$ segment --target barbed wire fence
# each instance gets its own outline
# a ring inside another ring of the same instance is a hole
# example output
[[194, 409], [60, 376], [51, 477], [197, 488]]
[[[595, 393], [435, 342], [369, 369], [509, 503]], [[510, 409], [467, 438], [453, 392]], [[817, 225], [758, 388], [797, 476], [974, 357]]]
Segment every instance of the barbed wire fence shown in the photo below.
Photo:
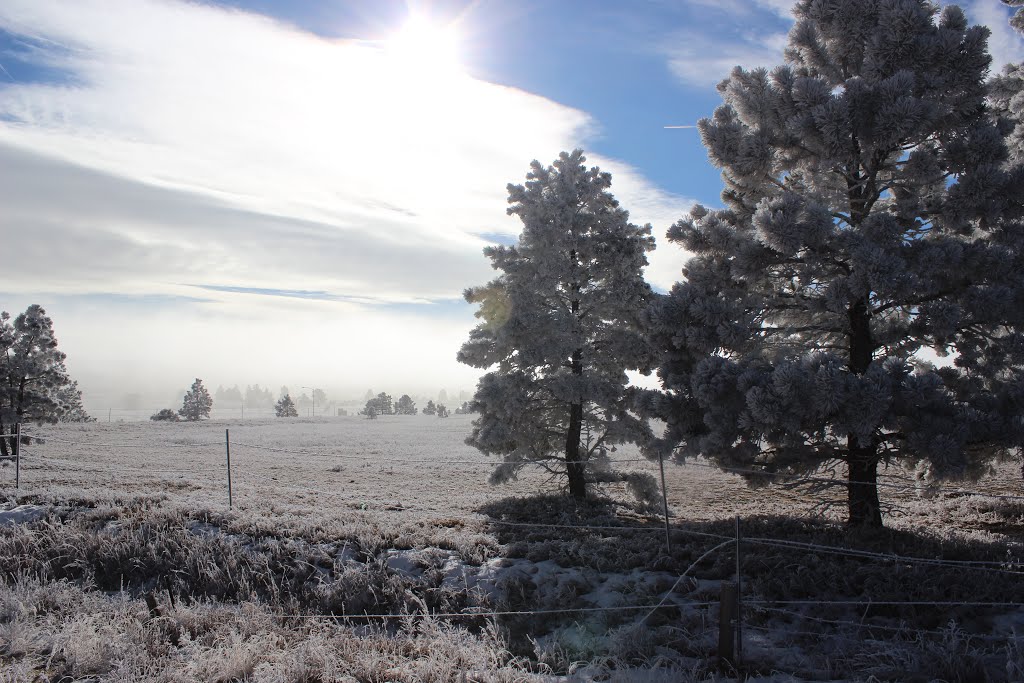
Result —
[[[945, 637], [951, 632], [826, 618], [806, 614], [786, 607], [846, 607], [864, 609], [883, 606], [902, 607], [976, 607], [1022, 610], [1024, 601], [863, 600], [783, 600], [741, 596], [741, 555], [744, 545], [770, 547], [795, 553], [808, 553], [854, 558], [878, 563], [940, 567], [991, 574], [1024, 577], [1024, 561], [958, 560], [913, 556], [761, 536], [741, 536], [739, 515], [734, 535], [712, 533], [670, 524], [666, 496], [664, 528], [676, 536], [717, 542], [681, 573], [672, 587], [657, 596], [657, 602], [650, 604], [523, 610], [486, 610], [471, 608], [456, 612], [442, 612], [359, 614], [279, 614], [279, 618], [344, 620], [348, 619], [487, 618], [609, 612], [647, 612], [641, 623], [667, 604], [679, 586], [701, 561], [731, 547], [736, 557], [735, 580], [723, 582], [719, 601], [687, 601], [685, 607], [707, 609], [719, 607], [719, 659], [733, 667], [742, 657], [742, 629], [770, 630], [763, 626], [745, 622], [743, 608], [800, 619], [809, 623], [854, 629], [856, 633], [890, 632]], [[246, 449], [249, 454], [272, 453], [341, 461], [359, 461], [383, 464], [410, 464], [429, 469], [446, 468], [457, 464], [462, 470], [481, 471], [492, 469], [495, 463], [481, 460], [414, 458], [278, 447], [230, 439], [230, 430], [226, 428], [224, 441], [200, 440], [161, 443], [156, 447], [187, 450], [209, 449], [210, 455], [223, 447], [224, 461], [217, 466], [205, 461], [201, 467], [175, 468], [155, 468], [67, 459], [34, 453], [34, 445], [51, 441], [72, 449], [142, 449], [145, 444], [68, 439], [36, 429], [24, 431], [17, 424], [11, 434], [0, 434], [0, 438], [15, 438], [15, 488], [21, 488], [21, 471], [43, 473], [51, 466], [82, 473], [189, 476], [196, 474], [215, 474], [222, 477], [227, 489], [227, 508], [233, 509], [231, 450]], [[452, 515], [451, 511], [409, 507], [419, 512], [441, 514], [448, 520], [484, 524], [492, 528], [520, 528], [627, 533], [661, 533], [662, 526], [571, 524], [513, 521], [478, 515]], [[922, 493], [921, 483], [860, 482], [824, 477], [804, 477], [688, 460], [682, 465], [717, 470], [733, 474], [775, 477], [785, 481], [832, 486], [872, 483], [892, 491]], [[1024, 496], [947, 487], [927, 487], [931, 493], [1024, 503]], [[968, 639], [1019, 645], [1024, 636], [963, 633]], [[660, 462], [639, 457], [610, 460], [613, 465], [644, 463], [658, 466]], [[274, 487], [309, 492], [310, 488], [274, 482]], [[788, 633], [825, 637], [821, 631], [801, 631], [789, 629]], [[854, 638], [840, 633], [830, 633], [829, 637]], [[45, 478], [28, 475], [43, 484]], [[662, 478], [662, 495], [666, 494]]]

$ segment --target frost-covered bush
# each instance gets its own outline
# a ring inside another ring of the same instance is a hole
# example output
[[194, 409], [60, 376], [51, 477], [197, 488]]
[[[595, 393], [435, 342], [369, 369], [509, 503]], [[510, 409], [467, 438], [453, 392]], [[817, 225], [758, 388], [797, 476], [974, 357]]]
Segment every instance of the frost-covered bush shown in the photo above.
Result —
[[167, 421], [176, 422], [181, 420], [177, 412], [169, 408], [165, 408], [150, 416], [150, 420], [155, 421]]

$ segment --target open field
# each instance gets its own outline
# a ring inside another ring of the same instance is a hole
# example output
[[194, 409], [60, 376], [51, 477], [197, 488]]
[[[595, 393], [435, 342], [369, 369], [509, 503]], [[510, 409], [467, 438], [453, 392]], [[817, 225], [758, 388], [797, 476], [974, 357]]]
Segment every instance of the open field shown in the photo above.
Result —
[[[374, 421], [357, 418], [229, 420], [194, 423], [95, 423], [30, 429], [46, 441], [25, 447], [18, 490], [11, 464], [0, 468], [1, 491], [10, 524], [0, 528], [0, 680], [208, 680], [313, 681], [466, 680], [530, 680], [554, 676], [604, 680], [701, 680], [729, 675], [715, 670], [720, 582], [735, 578], [735, 517], [742, 519], [743, 673], [762, 680], [1020, 680], [1024, 677], [1022, 577], [1024, 514], [1019, 466], [1008, 464], [987, 480], [962, 486], [985, 496], [948, 491], [921, 499], [904, 472], [887, 472], [881, 494], [890, 511], [887, 531], [870, 537], [849, 535], [841, 526], [841, 487], [748, 489], [738, 477], [696, 463], [665, 468], [673, 545], [668, 553], [660, 514], [634, 505], [621, 484], [604, 486], [595, 504], [577, 508], [540, 472], [530, 471], [510, 485], [490, 487], [488, 460], [462, 442], [472, 417], [387, 416]], [[631, 448], [612, 454], [626, 468], [658, 473]], [[230, 430], [233, 510], [228, 508], [225, 430]]]

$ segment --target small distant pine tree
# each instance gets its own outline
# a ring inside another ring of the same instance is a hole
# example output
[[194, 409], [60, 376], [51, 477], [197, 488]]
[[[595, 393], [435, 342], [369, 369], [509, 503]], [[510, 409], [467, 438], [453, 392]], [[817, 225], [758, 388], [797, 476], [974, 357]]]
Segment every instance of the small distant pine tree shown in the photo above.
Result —
[[369, 411], [372, 407], [375, 415], [388, 415], [395, 414], [395, 410], [392, 401], [392, 397], [384, 392], [381, 392], [374, 397], [367, 400], [366, 405], [361, 413], [369, 416]]
[[449, 412], [447, 408], [442, 404], [438, 404], [436, 408], [437, 417], [441, 418], [445, 418], [449, 417]]
[[150, 417], [150, 420], [155, 421], [164, 421], [177, 422], [181, 420], [179, 416], [173, 409], [165, 408]]
[[377, 419], [377, 408], [373, 405], [371, 400], [367, 405], [363, 412], [366, 415], [367, 419]]
[[414, 415], [418, 412], [415, 404], [409, 395], [405, 394], [400, 397], [395, 407], [395, 413], [399, 415]]
[[275, 405], [275, 413], [277, 417], [298, 417], [298, 413], [296, 407], [289, 394], [285, 394]]
[[423, 410], [423, 415], [436, 415], [437, 411], [436, 404], [431, 400], [429, 400], [426, 405], [426, 406]]
[[178, 411], [181, 417], [188, 421], [198, 421], [204, 418], [209, 418], [213, 402], [212, 398], [207, 390], [203, 385], [201, 380], [197, 377], [190, 390], [184, 395], [182, 408]]

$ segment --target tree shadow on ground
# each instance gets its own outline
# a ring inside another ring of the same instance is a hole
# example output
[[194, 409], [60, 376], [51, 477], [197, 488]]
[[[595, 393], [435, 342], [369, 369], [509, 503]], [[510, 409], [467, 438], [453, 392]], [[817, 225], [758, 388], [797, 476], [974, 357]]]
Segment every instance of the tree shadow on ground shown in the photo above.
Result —
[[[741, 518], [740, 572], [745, 599], [768, 603], [784, 601], [861, 602], [860, 617], [895, 619], [919, 629], [944, 628], [952, 619], [960, 623], [987, 623], [988, 617], [1007, 612], [1008, 606], [980, 606], [975, 603], [1023, 603], [1024, 595], [1024, 546], [1001, 539], [988, 540], [931, 528], [857, 530], [818, 518], [768, 515]], [[635, 508], [606, 498], [579, 503], [564, 495], [543, 494], [492, 501], [477, 510], [488, 518], [488, 529], [504, 547], [503, 556], [599, 572], [664, 571], [680, 574], [689, 568], [690, 586], [736, 578], [736, 519], [705, 521], [670, 520], [671, 551], [667, 550], [663, 519], [638, 512]], [[848, 614], [850, 606], [800, 606], [813, 608], [819, 616]], [[1006, 503], [1002, 512], [1008, 519], [1020, 514], [1019, 503]], [[727, 544], [698, 562], [701, 556], [722, 542]]]

